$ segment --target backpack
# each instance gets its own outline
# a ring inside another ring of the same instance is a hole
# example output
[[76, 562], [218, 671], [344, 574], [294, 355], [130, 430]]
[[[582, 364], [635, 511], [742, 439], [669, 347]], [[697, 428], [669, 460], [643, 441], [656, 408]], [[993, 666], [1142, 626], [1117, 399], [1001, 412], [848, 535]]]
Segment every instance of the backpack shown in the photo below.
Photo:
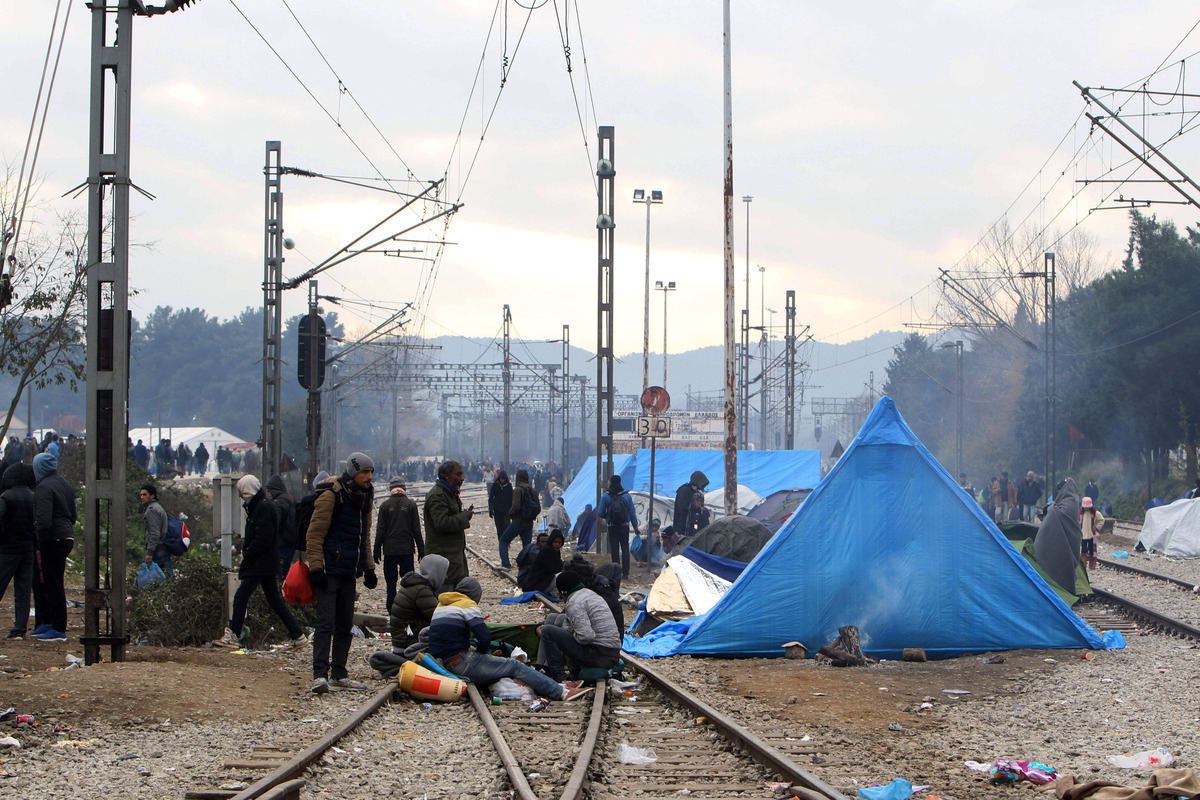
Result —
[[171, 555], [180, 556], [187, 552], [190, 546], [190, 535], [186, 523], [177, 517], [167, 514], [167, 528], [162, 543]]
[[537, 517], [541, 511], [541, 505], [534, 491], [531, 487], [525, 487], [526, 490], [522, 500], [521, 511], [522, 518], [532, 523]]
[[[304, 496], [296, 505], [295, 511], [297, 534], [295, 548], [300, 551], [307, 551], [307, 532], [313, 515], [315, 502], [317, 498], [321, 493], [332, 490], [330, 486], [323, 486], [319, 490]], [[335, 493], [334, 515], [336, 515], [339, 499]]]
[[611, 500], [608, 508], [607, 521], [610, 526], [628, 526], [630, 522], [628, 508], [624, 500], [625, 492], [622, 492], [615, 495], [610, 495]]

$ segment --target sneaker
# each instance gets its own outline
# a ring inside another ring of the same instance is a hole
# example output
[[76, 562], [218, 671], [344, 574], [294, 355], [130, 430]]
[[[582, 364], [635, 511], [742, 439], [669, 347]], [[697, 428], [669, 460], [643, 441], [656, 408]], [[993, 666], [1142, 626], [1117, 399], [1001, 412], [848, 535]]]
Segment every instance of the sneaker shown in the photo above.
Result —
[[579, 680], [572, 680], [568, 681], [564, 681], [563, 684], [565, 686], [569, 689], [573, 689], [581, 687], [584, 685], [584, 682]]
[[291, 639], [288, 644], [289, 648], [294, 649], [302, 648], [310, 643], [309, 637], [306, 634], [302, 633], [298, 637]]
[[311, 689], [311, 692], [315, 694], [324, 694], [330, 692], [331, 688], [327, 679], [323, 677], [314, 679]]
[[226, 626], [223, 636], [218, 640], [218, 644], [234, 647], [239, 647], [240, 645], [239, 636], [234, 634], [230, 628]]
[[34, 637], [46, 632], [48, 630], [52, 629], [52, 626], [46, 623], [39, 625], [34, 629], [33, 633]]
[[562, 698], [563, 701], [572, 701], [577, 699], [594, 691], [594, 687], [583, 687], [581, 686], [572, 688], [564, 685], [564, 694]]
[[364, 690], [369, 688], [367, 684], [355, 681], [347, 677], [333, 680], [329, 682], [331, 686], [341, 689]]
[[7, 641], [8, 640], [24, 640], [25, 636], [24, 632], [11, 632], [5, 637]]
[[48, 642], [67, 642], [67, 637], [65, 633], [50, 629], [39, 635], [35, 636], [37, 640]]

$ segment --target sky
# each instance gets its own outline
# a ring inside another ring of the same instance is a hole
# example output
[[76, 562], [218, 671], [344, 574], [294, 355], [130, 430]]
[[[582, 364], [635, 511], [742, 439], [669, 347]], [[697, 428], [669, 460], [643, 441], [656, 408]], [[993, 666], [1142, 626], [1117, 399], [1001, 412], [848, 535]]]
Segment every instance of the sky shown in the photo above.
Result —
[[[445, 181], [445, 197], [463, 204], [444, 233], [449, 244], [438, 262], [365, 254], [320, 275], [320, 292], [353, 301], [337, 308], [351, 330], [364, 331], [402, 303], [413, 302], [408, 332], [490, 337], [500, 332], [503, 303], [511, 304], [515, 337], [556, 339], [568, 323], [573, 345], [595, 349], [597, 125], [615, 126], [617, 355], [641, 351], [647, 239], [645, 205], [632, 202], [633, 189], [660, 189], [665, 202], [650, 209], [650, 279], [677, 282], [668, 302], [670, 353], [723, 342], [723, 134], [722, 3], [545, 1], [535, 8], [481, 0], [394, 1], [200, 0], [182, 12], [134, 21], [132, 178], [157, 199], [133, 196], [131, 275], [134, 315], [143, 319], [155, 306], [200, 307], [223, 319], [262, 302], [264, 142], [280, 140], [284, 164], [330, 175]], [[846, 342], [915, 322], [938, 322], [937, 269], [958, 266], [982, 235], [1007, 213], [1013, 225], [1064, 231], [1078, 223], [1119, 260], [1128, 226], [1122, 210], [1088, 213], [1096, 196], [1069, 197], [1073, 183], [1122, 160], [1114, 147], [1079, 118], [1085, 106], [1075, 86], [1135, 85], [1165, 62], [1200, 51], [1196, 5], [1175, 0], [1152, 3], [996, 0], [834, 4], [755, 0], [731, 4], [736, 303], [742, 307], [749, 259], [751, 323], [783, 326], [784, 291], [797, 290], [798, 322], [821, 341]], [[76, 0], [70, 18], [37, 167], [42, 214], [86, 209], [86, 198], [59, 199], [87, 178], [89, 10]], [[294, 241], [283, 274], [292, 278], [336, 251], [397, 208], [394, 195], [290, 174], [283, 179], [285, 233]], [[24, 150], [56, 3], [44, 0], [6, 8], [0, 155], [15, 172]], [[650, 348], [661, 348], [663, 294], [652, 291]], [[1185, 135], [1172, 144], [1171, 157], [1186, 171], [1200, 153]], [[303, 313], [307, 300], [302, 288], [286, 294], [284, 315]], [[1191, 225], [1196, 215], [1166, 204], [1153, 213]], [[1158, 75], [1155, 88], [1174, 90], [1181, 70]], [[567, 69], [562, 24], [569, 32], [571, 73]], [[281, 63], [238, 8], [287, 63]], [[441, 233], [436, 224], [413, 235]]]

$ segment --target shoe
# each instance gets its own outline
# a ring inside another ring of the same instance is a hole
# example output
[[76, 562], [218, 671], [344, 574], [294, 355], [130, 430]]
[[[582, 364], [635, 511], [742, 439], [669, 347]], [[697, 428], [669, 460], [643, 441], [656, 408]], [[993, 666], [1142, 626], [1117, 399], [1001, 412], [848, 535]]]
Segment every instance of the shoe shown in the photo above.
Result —
[[230, 628], [226, 627], [223, 635], [218, 641], [219, 644], [234, 647], [240, 647], [239, 636], [234, 634]]
[[347, 677], [337, 679], [330, 680], [330, 685], [340, 689], [365, 690], [369, 688], [367, 684], [355, 681]]
[[329, 683], [326, 678], [322, 677], [314, 679], [311, 689], [311, 692], [315, 694], [324, 694], [330, 692], [331, 688]]
[[48, 624], [41, 624], [36, 627], [33, 632], [33, 635], [36, 636], [46, 632], [48, 630], [52, 629], [52, 626]]
[[26, 635], [22, 632], [11, 632], [4, 638], [7, 640], [24, 640]]
[[289, 641], [288, 645], [290, 649], [298, 649], [302, 648], [310, 643], [310, 641], [307, 635], [302, 632], [299, 637], [294, 638]]
[[562, 700], [567, 702], [575, 700], [594, 691], [594, 687], [576, 687], [572, 688], [568, 687], [564, 684], [564, 693]]
[[38, 640], [48, 642], [67, 642], [67, 637], [65, 633], [50, 629], [45, 632], [34, 637]]
[[563, 685], [570, 689], [578, 688], [583, 686], [585, 682], [578, 680], [571, 680], [567, 681], [563, 681]]

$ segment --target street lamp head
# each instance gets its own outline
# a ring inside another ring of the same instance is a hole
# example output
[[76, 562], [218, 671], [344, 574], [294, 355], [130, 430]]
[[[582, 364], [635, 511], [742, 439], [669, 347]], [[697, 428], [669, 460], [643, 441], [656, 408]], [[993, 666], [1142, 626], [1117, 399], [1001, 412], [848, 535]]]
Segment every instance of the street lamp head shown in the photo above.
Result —
[[644, 201], [645, 193], [643, 189], [635, 189], [633, 197], [634, 201]]
[[743, 202], [749, 203], [753, 201], [753, 196], [745, 195], [747, 196], [743, 196]]
[[652, 202], [663, 202], [663, 194], [661, 190], [651, 190], [651, 198]]

